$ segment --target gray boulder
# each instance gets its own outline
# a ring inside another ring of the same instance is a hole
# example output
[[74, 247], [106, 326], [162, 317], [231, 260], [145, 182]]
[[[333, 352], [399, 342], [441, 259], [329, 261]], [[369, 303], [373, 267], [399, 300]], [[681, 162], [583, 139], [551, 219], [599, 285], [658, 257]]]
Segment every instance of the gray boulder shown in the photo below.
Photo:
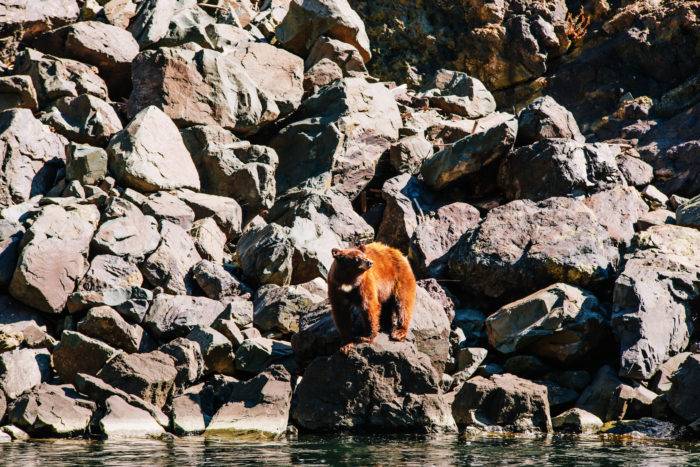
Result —
[[53, 128], [57, 132], [75, 143], [90, 144], [100, 146], [105, 145], [113, 135], [122, 129], [122, 125], [117, 114], [111, 105], [97, 97], [85, 93], [77, 97], [65, 97], [53, 102], [52, 106], [41, 115], [42, 122]]
[[543, 96], [534, 100], [518, 113], [518, 135], [516, 145], [521, 146], [529, 145], [541, 140], [553, 138], [563, 138], [582, 143], [586, 140], [581, 133], [573, 114], [559, 104], [550, 96]]
[[272, 333], [278, 336], [285, 336], [299, 331], [299, 316], [305, 313], [317, 303], [323, 301], [326, 297], [312, 294], [299, 286], [282, 287], [272, 284], [259, 287], [256, 293], [254, 303], [254, 326], [264, 333]]
[[52, 356], [53, 366], [61, 381], [65, 383], [74, 384], [77, 374], [81, 373], [93, 376], [110, 360], [117, 355], [120, 351], [99, 340], [74, 331], [64, 330], [60, 341], [54, 350]]
[[200, 346], [197, 342], [181, 337], [173, 340], [159, 348], [160, 351], [171, 356], [175, 361], [177, 375], [175, 383], [177, 388], [184, 388], [189, 386], [198, 380], [204, 375], [205, 369], [205, 363]]
[[688, 356], [671, 378], [672, 385], [668, 393], [668, 403], [672, 410], [680, 417], [690, 423], [700, 419], [700, 402], [698, 399], [696, 389], [700, 383], [700, 355], [695, 354]]
[[573, 408], [564, 412], [557, 416], [552, 418], [552, 424], [555, 432], [578, 433], [582, 434], [587, 433], [594, 433], [603, 427], [603, 421], [595, 415], [578, 408]]
[[129, 324], [120, 314], [110, 307], [104, 306], [92, 308], [85, 317], [77, 325], [77, 330], [81, 333], [93, 338], [98, 339], [116, 348], [131, 353], [142, 351], [148, 351], [153, 344], [148, 335], [139, 325], [133, 324]]
[[584, 410], [595, 415], [605, 421], [610, 407], [614, 401], [613, 397], [616, 390], [622, 383], [611, 366], [605, 365], [599, 369], [590, 385], [583, 391], [576, 403], [576, 407]]
[[272, 223], [263, 226], [249, 228], [242, 235], [236, 246], [236, 254], [238, 258], [243, 272], [247, 280], [254, 284], [266, 284], [289, 285], [292, 279], [292, 264], [294, 249], [288, 237], [288, 229], [276, 224]]
[[178, 295], [158, 294], [154, 299], [144, 319], [143, 324], [156, 338], [167, 340], [177, 337], [185, 337], [196, 325], [210, 326], [224, 310], [224, 305], [220, 302], [204, 297], [195, 297], [184, 295]]
[[225, 335], [208, 326], [195, 326], [185, 338], [196, 343], [199, 348], [205, 364], [206, 373], [211, 374], [233, 375], [235, 372], [235, 357], [232, 344]]
[[99, 428], [100, 434], [107, 439], [123, 439], [154, 438], [164, 434], [165, 430], [161, 426], [147, 411], [131, 405], [120, 397], [115, 395], [106, 399], [105, 403], [104, 414], [97, 423]]
[[49, 380], [51, 373], [51, 356], [47, 350], [43, 349], [19, 349], [8, 352], [4, 352], [0, 353], [0, 391], [11, 400], [18, 398], [21, 394]]
[[145, 216], [135, 205], [123, 198], [113, 198], [109, 203], [107, 208], [103, 213], [103, 220], [92, 240], [92, 247], [96, 253], [105, 253], [139, 261], [157, 248], [161, 240], [157, 221], [151, 216]]
[[18, 75], [14, 76], [9, 76], [0, 78], [0, 111], [16, 108], [26, 108], [33, 111], [37, 111], [38, 105], [36, 91], [30, 77], [25, 75]]
[[177, 192], [177, 196], [185, 202], [195, 212], [195, 220], [212, 217], [224, 233], [228, 239], [237, 239], [241, 233], [243, 217], [241, 207], [237, 201], [228, 197], [193, 192], [188, 190]]
[[103, 180], [107, 176], [108, 170], [108, 155], [104, 149], [86, 145], [71, 144], [68, 149], [66, 163], [66, 180], [71, 181], [78, 181], [83, 185], [93, 185]]
[[486, 116], [496, 111], [496, 102], [494, 98], [481, 81], [462, 72], [442, 69], [437, 71], [433, 79], [425, 87], [429, 89], [425, 94], [431, 106], [439, 109], [447, 113], [461, 116], [471, 119], [477, 119]]
[[235, 360], [236, 369], [248, 373], [256, 374], [261, 372], [273, 364], [282, 362], [292, 355], [292, 347], [286, 342], [261, 337], [247, 338], [243, 341], [236, 351]]
[[252, 292], [250, 288], [235, 277], [232, 271], [228, 270], [225, 266], [206, 260], [202, 260], [192, 268], [192, 273], [193, 277], [206, 296], [214, 300], [225, 301], [234, 297], [239, 297]]

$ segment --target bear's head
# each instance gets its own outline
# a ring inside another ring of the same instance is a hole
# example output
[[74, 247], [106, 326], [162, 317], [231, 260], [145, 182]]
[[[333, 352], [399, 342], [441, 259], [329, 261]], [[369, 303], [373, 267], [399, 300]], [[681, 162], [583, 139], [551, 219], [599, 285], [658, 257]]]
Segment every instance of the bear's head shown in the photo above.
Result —
[[361, 247], [344, 249], [334, 248], [331, 252], [337, 266], [339, 268], [347, 275], [359, 275], [371, 268], [373, 263], [366, 255], [362, 246]]

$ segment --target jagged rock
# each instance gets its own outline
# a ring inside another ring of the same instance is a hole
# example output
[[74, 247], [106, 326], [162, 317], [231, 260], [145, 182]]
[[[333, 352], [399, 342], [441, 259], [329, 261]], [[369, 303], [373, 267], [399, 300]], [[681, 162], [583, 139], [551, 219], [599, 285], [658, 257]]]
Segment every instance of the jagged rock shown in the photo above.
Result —
[[159, 348], [160, 351], [171, 356], [175, 361], [176, 368], [178, 373], [175, 382], [176, 386], [180, 388], [188, 386], [201, 378], [205, 370], [205, 364], [201, 349], [199, 344], [187, 338], [177, 338], [164, 345]]
[[409, 244], [418, 225], [418, 217], [414, 203], [420, 208], [420, 201], [423, 187], [416, 178], [408, 174], [401, 174], [386, 181], [382, 187], [382, 197], [385, 202], [382, 219], [377, 232], [376, 240], [403, 251], [408, 251]]
[[13, 425], [6, 425], [2, 427], [1, 426], [0, 430], [6, 434], [10, 437], [12, 441], [26, 441], [30, 439], [30, 436], [25, 432], [19, 428]]
[[208, 15], [204, 9], [196, 5], [190, 6], [180, 3], [185, 7], [177, 11], [170, 17], [166, 32], [157, 42], [157, 46], [176, 46], [190, 42], [198, 43], [204, 47], [210, 48], [214, 48], [208, 32], [215, 23], [215, 19]]
[[188, 232], [193, 239], [197, 252], [201, 255], [204, 260], [210, 261], [217, 265], [223, 262], [227, 254], [225, 248], [227, 239], [225, 234], [211, 216], [194, 222]]
[[349, 199], [332, 190], [292, 189], [277, 199], [274, 206], [270, 210], [267, 217], [269, 221], [288, 227], [292, 227], [298, 218], [305, 218], [311, 220], [314, 224], [326, 227], [335, 234], [344, 242], [351, 244], [369, 242], [374, 239], [374, 232], [372, 228], [354, 209]]
[[423, 135], [412, 135], [403, 138], [391, 146], [389, 154], [389, 159], [392, 166], [398, 173], [407, 173], [413, 175], [419, 174], [422, 162], [433, 154], [433, 146]]
[[317, 93], [321, 88], [343, 78], [343, 70], [335, 63], [327, 58], [322, 59], [306, 70], [304, 77], [303, 85], [306, 97]]
[[236, 253], [239, 259], [242, 270], [247, 279], [255, 284], [266, 284], [289, 285], [292, 278], [292, 262], [294, 251], [288, 236], [288, 230], [276, 224], [272, 223], [261, 227], [256, 227], [246, 230], [241, 237], [236, 247]]
[[79, 4], [74, 0], [50, 0], [39, 2], [3, 3], [0, 7], [0, 17], [4, 18], [0, 31], [3, 37], [19, 30], [21, 36], [30, 37], [37, 35], [42, 32], [77, 20], [80, 12]]
[[25, 342], [25, 337], [23, 332], [11, 326], [7, 325], [0, 325], [0, 352], [5, 352], [10, 351], [16, 349]]
[[98, 425], [101, 434], [107, 439], [122, 439], [149, 438], [158, 437], [166, 432], [151, 415], [146, 411], [140, 408], [132, 406], [120, 397], [115, 395], [106, 399], [105, 403], [105, 415], [99, 420]]
[[109, 85], [113, 95], [127, 94], [130, 89], [130, 82], [131, 62], [139, 52], [139, 46], [133, 36], [122, 28], [96, 21], [82, 21], [74, 24], [51, 30], [38, 38], [34, 43], [34, 47], [43, 51], [54, 55], [72, 59], [97, 67], [101, 75]]
[[582, 409], [595, 415], [605, 421], [609, 407], [612, 403], [613, 395], [618, 386], [622, 384], [615, 372], [610, 366], [606, 365], [599, 369], [593, 381], [583, 392], [576, 403], [576, 408]]
[[241, 207], [236, 200], [226, 197], [188, 191], [177, 192], [177, 196], [187, 203], [195, 213], [195, 220], [212, 217], [226, 235], [228, 239], [235, 239], [240, 235], [242, 226], [242, 212]]
[[452, 408], [452, 413], [458, 425], [463, 426], [501, 426], [510, 431], [518, 432], [541, 431], [547, 433], [552, 432], [552, 425], [546, 387], [510, 374], [492, 375], [489, 379], [477, 376], [464, 383], [456, 394]]
[[610, 420], [637, 419], [652, 415], [652, 405], [657, 396], [654, 392], [641, 385], [630, 386], [625, 384], [620, 384], [615, 390], [610, 401], [605, 419]]
[[561, 283], [557, 283], [501, 308], [487, 318], [485, 322], [490, 344], [502, 353], [509, 354], [520, 351], [530, 352], [540, 356], [563, 362], [579, 360], [598, 347], [606, 336], [606, 328], [607, 318], [596, 297], [588, 291]]
[[598, 220], [607, 229], [610, 236], [616, 243], [623, 245], [629, 245], [635, 233], [635, 223], [648, 211], [648, 207], [637, 190], [633, 187], [617, 185], [611, 189], [593, 194], [585, 199], [585, 204], [595, 213]]
[[326, 36], [319, 36], [311, 48], [304, 63], [305, 69], [309, 71], [323, 61], [328, 61], [335, 64], [340, 71], [339, 79], [345, 76], [359, 76], [367, 74], [367, 70], [362, 56], [356, 48], [348, 43]]
[[176, 196], [168, 192], [157, 192], [150, 195], [140, 206], [144, 214], [153, 216], [160, 221], [167, 221], [180, 227], [185, 230], [189, 230], [194, 220], [195, 216], [194, 211], [182, 200]]
[[596, 433], [603, 425], [603, 421], [597, 416], [579, 408], [572, 408], [557, 416], [552, 418], [552, 423], [554, 430], [558, 432], [577, 433]]
[[371, 57], [370, 46], [363, 21], [346, 0], [315, 0], [311, 1], [293, 0], [289, 4], [289, 11], [275, 31], [275, 36], [283, 46], [298, 55], [305, 56], [320, 36], [324, 35], [352, 45], [359, 51], [365, 64]]
[[487, 349], [475, 347], [462, 347], [457, 350], [455, 357], [455, 366], [456, 368], [455, 379], [458, 379], [457, 375], [459, 375], [459, 380], [466, 381], [473, 375], [485, 359], [488, 353]]
[[256, 374], [264, 370], [272, 364], [282, 361], [293, 353], [290, 345], [286, 342], [260, 337], [256, 338], [249, 338], [243, 341], [236, 351], [235, 360], [236, 369], [248, 373]]
[[238, 60], [219, 52], [203, 49], [193, 43], [182, 47], [170, 48], [166, 47], [141, 52], [132, 63], [132, 74], [134, 90], [131, 94], [128, 105], [128, 113], [132, 116], [149, 106], [158, 106], [180, 127], [215, 124], [242, 134], [254, 133], [262, 126], [278, 117], [279, 111], [274, 101], [259, 89]]
[[173, 398], [171, 415], [173, 431], [179, 435], [200, 435], [204, 432], [212, 416], [213, 409], [205, 391], [205, 384], [201, 383], [186, 390], [180, 395]]
[[326, 296], [320, 297], [312, 294], [299, 286], [282, 287], [272, 284], [259, 287], [256, 293], [254, 303], [254, 326], [265, 333], [274, 333], [280, 336], [288, 335], [299, 331], [299, 316], [309, 310], [315, 304], [324, 300]]
[[518, 133], [516, 145], [521, 146], [529, 145], [541, 140], [556, 138], [561, 138], [573, 140], [579, 143], [585, 142], [585, 138], [581, 133], [572, 113], [557, 103], [551, 96], [544, 96], [534, 100], [518, 113]]
[[159, 294], [154, 298], [153, 302], [144, 319], [143, 323], [155, 338], [168, 340], [177, 337], [185, 337], [196, 325], [210, 326], [214, 321], [224, 310], [224, 305], [220, 302], [203, 297], [194, 297], [183, 295], [177, 295]]
[[148, 106], [139, 112], [126, 127], [112, 138], [108, 147], [110, 170], [120, 184], [140, 191], [153, 191], [183, 188], [200, 189], [200, 182], [196, 169], [177, 129], [168, 116], [156, 107]]
[[206, 326], [195, 326], [192, 330], [185, 338], [196, 343], [199, 347], [204, 360], [206, 371], [210, 374], [216, 374], [233, 375], [235, 371], [234, 354], [231, 342], [222, 334], [210, 327]]
[[32, 111], [36, 111], [38, 107], [37, 94], [30, 77], [25, 75], [15, 75], [15, 76], [0, 77], [0, 112], [14, 108], [26, 108]]
[[107, 143], [112, 135], [122, 130], [122, 124], [112, 106], [97, 97], [82, 93], [79, 97], [64, 97], [53, 102], [52, 106], [41, 116], [42, 122], [52, 127], [56, 132], [77, 143], [90, 144], [101, 146]]
[[417, 280], [417, 285], [421, 288], [425, 290], [432, 299], [439, 303], [448, 319], [451, 324], [455, 317], [455, 307], [458, 300], [455, 296], [435, 279], [433, 278], [428, 278], [426, 279]]
[[677, 208], [676, 213], [676, 222], [678, 225], [691, 227], [700, 228], [700, 197], [695, 197]]
[[66, 179], [69, 181], [78, 181], [83, 185], [93, 185], [103, 180], [107, 176], [108, 170], [108, 155], [104, 149], [86, 145], [81, 145], [73, 144], [68, 147], [66, 162]]
[[166, 293], [175, 294], [191, 294], [195, 286], [190, 269], [201, 260], [192, 239], [187, 232], [177, 225], [164, 220], [161, 224], [161, 242], [157, 249], [143, 262], [142, 269], [144, 276], [152, 286], [163, 287]]
[[700, 405], [695, 388], [700, 384], [700, 355], [696, 354], [692, 354], [686, 358], [675, 373], [671, 377], [671, 387], [667, 396], [669, 405], [674, 412], [680, 417], [688, 422], [693, 422], [700, 418]]
[[371, 430], [394, 431], [423, 431], [454, 430], [455, 426], [446, 398], [439, 389], [439, 378], [427, 357], [421, 354], [409, 343], [390, 342], [385, 336], [381, 336], [372, 344], [359, 344], [347, 355], [337, 352], [329, 357], [319, 357], [310, 364], [295, 391], [295, 404], [292, 410], [292, 417], [301, 428], [314, 431], [336, 431]]
[[546, 139], [527, 146], [519, 148], [504, 158], [499, 170], [498, 183], [509, 200], [523, 198], [539, 200], [554, 196], [577, 195], [591, 193], [611, 188], [615, 185], [623, 183], [623, 178], [617, 167], [615, 156], [618, 151], [617, 147], [600, 143], [586, 144], [564, 139]]
[[655, 225], [676, 224], [676, 216], [673, 212], [663, 209], [658, 209], [653, 211], [649, 211], [639, 217], [635, 225], [636, 229], [639, 231], [643, 231]]
[[25, 230], [22, 225], [6, 219], [0, 220], [0, 286], [7, 288], [9, 285], [17, 263], [21, 249], [21, 243]]
[[450, 275], [461, 283], [466, 288], [491, 297], [498, 297], [529, 293], [554, 282], [560, 281], [581, 286], [593, 285], [610, 279], [619, 260], [619, 252], [605, 227], [601, 225], [593, 211], [582, 201], [565, 198], [552, 198], [538, 203], [525, 200], [518, 200], [491, 210], [473, 235], [464, 235], [454, 248], [449, 261]]
[[18, 349], [8, 352], [4, 352], [0, 353], [0, 391], [11, 400], [18, 398], [21, 394], [44, 382], [49, 380], [51, 373], [51, 355], [46, 349]]
[[130, 394], [136, 395], [160, 408], [165, 404], [174, 384], [177, 374], [174, 358], [159, 351], [154, 351], [149, 353], [137, 354], [129, 354], [123, 353], [119, 354], [109, 361], [100, 371], [97, 376], [107, 383]]
[[74, 290], [77, 283], [85, 273], [89, 266], [86, 259], [90, 242], [99, 218], [99, 212], [95, 206], [87, 205], [78, 205], [69, 210], [57, 205], [44, 206], [41, 212], [25, 235], [23, 242], [24, 246], [22, 251], [9, 288], [11, 295], [22, 302], [47, 313], [61, 313], [69, 296]]
[[106, 363], [120, 352], [106, 343], [78, 332], [64, 330], [61, 336], [61, 340], [53, 352], [52, 357], [53, 366], [61, 381], [65, 383], [74, 384], [77, 373], [82, 373], [95, 376]]
[[283, 193], [292, 188], [305, 184], [312, 186], [325, 184], [324, 180], [330, 178], [330, 183], [340, 193], [352, 198], [356, 197], [373, 177], [380, 157], [398, 137], [398, 130], [401, 126], [401, 119], [398, 107], [389, 90], [382, 83], [369, 83], [360, 78], [345, 78], [324, 88], [303, 102], [292, 119], [270, 143], [281, 158], [276, 174], [278, 192]]
[[66, 158], [65, 139], [54, 133], [33, 116], [31, 111], [27, 109], [13, 109], [0, 113], [0, 159], [2, 163], [3, 170], [0, 176], [0, 206], [3, 207], [24, 202], [36, 195], [43, 195], [53, 187], [59, 167]]
[[167, 34], [171, 19], [179, 12], [196, 5], [196, 1], [192, 0], [184, 0], [175, 2], [171, 1], [157, 0], [147, 0], [139, 3], [133, 19], [128, 29], [137, 41], [141, 48], [145, 48], [157, 42]]
[[8, 418], [12, 424], [16, 425], [30, 434], [34, 437], [63, 437], [76, 436], [84, 434], [88, 426], [95, 408], [94, 403], [80, 397], [71, 385], [56, 386], [45, 383], [30, 391], [26, 392], [12, 404], [8, 413]]
[[656, 392], [665, 393], [671, 389], [673, 375], [677, 372], [679, 368], [691, 354], [690, 352], [683, 352], [671, 357], [662, 364], [659, 367], [651, 381], [650, 388]]
[[651, 183], [654, 177], [653, 167], [642, 160], [636, 152], [625, 151], [618, 154], [616, 161], [619, 170], [628, 184], [633, 186], [640, 187]]
[[192, 268], [193, 277], [199, 286], [209, 298], [216, 300], [222, 301], [228, 298], [237, 297], [252, 292], [247, 286], [239, 281], [236, 277], [223, 266], [208, 260], [202, 260]]
[[130, 324], [121, 317], [121, 315], [111, 308], [106, 306], [92, 308], [84, 318], [78, 322], [77, 330], [81, 333], [93, 338], [98, 339], [114, 347], [130, 353], [150, 350], [148, 347], [152, 346], [148, 336], [140, 326]]
[[293, 250], [292, 267], [293, 271], [291, 282], [295, 284], [307, 282], [319, 277], [326, 278], [333, 262], [331, 251], [335, 248], [339, 248], [343, 246], [339, 237], [331, 230], [322, 224], [317, 224], [308, 219], [298, 217], [288, 229], [288, 239], [292, 246]]
[[106, 84], [97, 74], [94, 68], [78, 61], [56, 57], [31, 49], [25, 49], [16, 56], [13, 73], [21, 75], [29, 75], [36, 90], [40, 107], [47, 105], [52, 101], [64, 97], [76, 97], [82, 94], [89, 94], [104, 100], [108, 100], [108, 93]]
[[102, 14], [104, 15], [106, 22], [115, 26], [127, 29], [132, 18], [136, 15], [137, 5], [133, 0], [109, 0], [102, 6]]
[[460, 140], [424, 160], [421, 169], [421, 173], [426, 184], [433, 189], [440, 190], [464, 176], [477, 172], [486, 166], [493, 163], [506, 154], [515, 141], [517, 130], [517, 121], [513, 115], [504, 113], [495, 114], [490, 118], [487, 126]]
[[476, 309], [464, 308], [454, 310], [454, 318], [450, 321], [455, 327], [460, 329], [464, 332], [465, 338], [465, 342], [470, 345], [474, 345], [481, 340], [485, 336], [484, 327], [485, 320], [486, 318], [482, 312]]
[[272, 367], [271, 369], [247, 381], [232, 384], [230, 390], [227, 394], [227, 401], [222, 407], [218, 409], [209, 422], [206, 429], [207, 433], [224, 433], [234, 436], [238, 435], [245, 436], [251, 433], [266, 436], [275, 437], [283, 434], [287, 428], [292, 396], [291, 377], [287, 371], [280, 367]]
[[661, 364], [674, 354], [684, 350], [687, 346], [692, 328], [692, 303], [697, 297], [697, 277], [700, 272], [700, 232], [694, 229], [669, 225], [651, 227], [636, 236], [633, 242], [635, 248], [626, 261], [624, 269], [615, 282], [613, 297], [613, 330], [620, 342], [620, 375], [634, 379], [650, 379]]
[[486, 88], [482, 82], [464, 73], [456, 71], [442, 69], [437, 71], [431, 82], [424, 86], [429, 90], [425, 94], [431, 106], [438, 108], [447, 113], [458, 115], [472, 119], [478, 119], [496, 111], [496, 102], [493, 96]]
[[243, 299], [234, 299], [226, 305], [224, 312], [219, 316], [223, 319], [231, 319], [235, 325], [240, 328], [250, 328], [253, 323], [254, 311], [253, 302]]
[[157, 248], [161, 240], [157, 222], [152, 216], [146, 216], [133, 204], [122, 198], [112, 199], [110, 204], [111, 208], [102, 214], [107, 219], [101, 224], [92, 240], [92, 248], [98, 253], [105, 253], [140, 260]]
[[668, 202], [668, 197], [656, 187], [652, 185], [648, 185], [641, 190], [641, 194], [652, 209], [665, 208]]

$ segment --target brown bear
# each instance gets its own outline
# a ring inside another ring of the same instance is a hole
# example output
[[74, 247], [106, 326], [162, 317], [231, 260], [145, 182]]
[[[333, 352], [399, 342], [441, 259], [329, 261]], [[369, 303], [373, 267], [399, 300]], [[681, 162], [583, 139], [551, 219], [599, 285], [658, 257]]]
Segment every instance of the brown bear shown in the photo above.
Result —
[[[400, 251], [380, 243], [375, 242], [355, 248], [331, 250], [334, 260], [328, 275], [328, 291], [332, 312], [332, 317], [344, 344], [343, 351], [347, 351], [356, 342], [372, 342], [380, 330], [380, 321], [388, 324], [388, 331], [392, 340], [403, 341], [408, 332], [412, 316], [416, 293], [416, 281], [409, 262]], [[363, 319], [364, 335], [353, 335], [353, 316], [357, 312]], [[389, 310], [382, 315], [382, 304]]]

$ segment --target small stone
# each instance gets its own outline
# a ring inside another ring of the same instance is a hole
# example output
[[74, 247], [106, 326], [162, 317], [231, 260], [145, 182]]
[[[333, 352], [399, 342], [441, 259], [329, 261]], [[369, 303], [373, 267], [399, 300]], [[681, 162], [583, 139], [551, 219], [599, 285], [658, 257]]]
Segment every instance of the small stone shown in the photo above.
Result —
[[578, 408], [572, 408], [561, 414], [552, 418], [552, 423], [553, 427], [556, 432], [579, 433], [584, 434], [597, 432], [603, 425], [603, 421], [595, 415]]

